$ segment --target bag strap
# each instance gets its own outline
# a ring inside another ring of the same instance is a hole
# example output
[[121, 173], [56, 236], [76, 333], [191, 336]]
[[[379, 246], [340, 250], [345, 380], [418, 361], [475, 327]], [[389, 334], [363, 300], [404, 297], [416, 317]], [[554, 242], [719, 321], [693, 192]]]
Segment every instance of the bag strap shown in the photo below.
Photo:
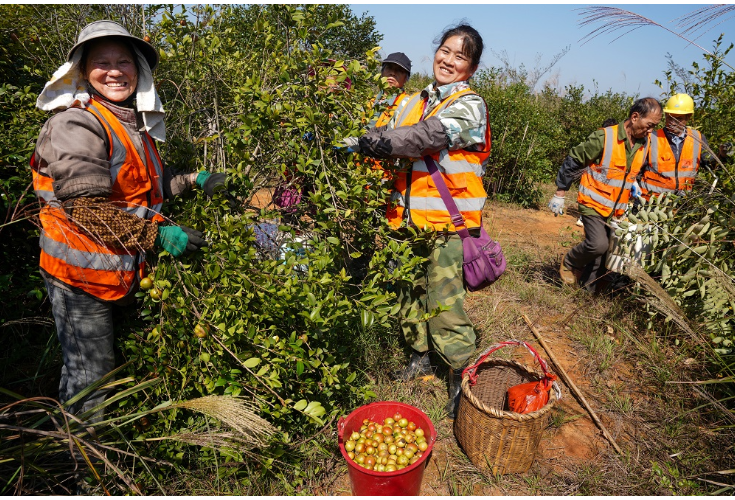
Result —
[[453, 225], [462, 239], [471, 237], [465, 223], [465, 221], [447, 187], [445, 182], [434, 161], [431, 157], [427, 155], [424, 160], [428, 170], [431, 175], [444, 203], [449, 211]]

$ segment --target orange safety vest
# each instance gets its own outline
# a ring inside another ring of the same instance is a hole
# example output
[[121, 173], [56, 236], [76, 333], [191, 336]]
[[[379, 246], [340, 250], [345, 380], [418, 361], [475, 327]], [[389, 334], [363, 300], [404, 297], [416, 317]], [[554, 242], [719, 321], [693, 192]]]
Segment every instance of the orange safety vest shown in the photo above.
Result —
[[614, 216], [619, 217], [623, 215], [626, 209], [630, 194], [630, 189], [643, 164], [648, 148], [648, 142], [635, 153], [630, 169], [627, 168], [627, 161], [625, 141], [618, 140], [618, 125], [613, 125], [604, 129], [605, 133], [605, 140], [600, 164], [593, 164], [586, 168], [581, 178], [577, 203], [592, 208], [604, 217], [609, 216], [614, 211]]
[[[379, 116], [374, 125], [375, 128], [387, 125], [390, 121], [397, 107], [407, 94], [403, 91], [398, 94], [383, 112]], [[367, 159], [366, 163], [370, 165], [372, 170], [381, 170], [383, 173], [383, 181], [388, 181], [392, 179], [391, 173], [383, 168], [383, 160], [373, 159]]]
[[394, 113], [396, 108], [402, 101], [405, 97], [407, 95], [405, 91], [401, 91], [394, 99], [392, 103], [383, 111], [376, 121], [374, 127], [378, 127], [383, 126], [388, 124]]
[[649, 139], [650, 143], [649, 164], [643, 172], [640, 184], [644, 198], [648, 200], [652, 194], [656, 196], [662, 193], [681, 190], [688, 191], [692, 189], [699, 167], [702, 148], [702, 137], [700, 132], [686, 126], [686, 136], [680, 152], [679, 161], [677, 161], [666, 136], [662, 129], [651, 135]]
[[[40, 216], [42, 225], [40, 267], [56, 278], [105, 301], [114, 301], [124, 297], [136, 281], [136, 271], [142, 274], [145, 257], [144, 253], [135, 248], [127, 249], [111, 248], [82, 232], [68, 216], [53, 192], [53, 181], [45, 167], [40, 168], [34, 151], [31, 161], [34, 190], [42, 205]], [[112, 193], [109, 200], [125, 211], [143, 218], [159, 221], [165, 220], [159, 213], [163, 202], [163, 172], [162, 163], [152, 139], [146, 131], [141, 136], [145, 151], [145, 161], [140, 157], [128, 133], [114, 114], [93, 98], [85, 109], [93, 114], [100, 122], [108, 135], [110, 171], [112, 179]]]
[[[468, 228], [479, 227], [487, 195], [482, 182], [485, 171], [485, 164], [490, 153], [491, 143], [491, 135], [488, 115], [485, 139], [485, 149], [481, 151], [455, 150], [451, 151], [446, 149], [432, 155], [444, 180], [462, 215]], [[406, 206], [409, 207], [408, 219], [410, 224], [428, 229], [456, 231], [450, 215], [432, 178], [423, 159], [414, 159], [408, 171], [396, 172], [395, 190], [401, 194], [403, 204], [392, 204], [387, 211], [388, 224], [394, 228], [399, 227], [406, 213]], [[396, 119], [395, 127], [410, 126], [421, 122], [426, 101], [421, 98], [421, 92], [412, 95]], [[475, 93], [469, 89], [465, 89], [449, 96], [429, 113], [426, 118], [433, 116], [445, 109], [461, 96]]]

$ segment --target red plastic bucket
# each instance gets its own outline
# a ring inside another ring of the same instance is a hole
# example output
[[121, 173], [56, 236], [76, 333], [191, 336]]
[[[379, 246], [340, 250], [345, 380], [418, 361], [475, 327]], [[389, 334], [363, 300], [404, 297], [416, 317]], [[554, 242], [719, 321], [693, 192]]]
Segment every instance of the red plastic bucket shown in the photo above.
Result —
[[[387, 401], [374, 403], [357, 408], [345, 418], [341, 418], [338, 422], [338, 440], [341, 453], [347, 462], [350, 481], [353, 495], [366, 496], [395, 496], [406, 495], [419, 496], [424, 470], [436, 439], [436, 431], [431, 421], [426, 414], [417, 408], [404, 403]], [[388, 417], [392, 417], [397, 411], [404, 417], [424, 430], [428, 446], [420, 459], [413, 464], [400, 470], [389, 472], [380, 472], [363, 468], [349, 458], [345, 449], [343, 435], [349, 435], [355, 431], [359, 432], [364, 419], [381, 422]]]

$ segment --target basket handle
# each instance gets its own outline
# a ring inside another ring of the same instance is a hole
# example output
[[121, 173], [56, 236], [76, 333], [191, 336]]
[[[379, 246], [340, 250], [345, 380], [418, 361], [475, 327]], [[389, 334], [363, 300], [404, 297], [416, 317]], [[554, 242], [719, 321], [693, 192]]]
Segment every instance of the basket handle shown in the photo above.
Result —
[[535, 349], [531, 345], [524, 341], [512, 340], [508, 340], [490, 346], [478, 359], [474, 364], [464, 369], [462, 373], [462, 378], [468, 375], [470, 386], [474, 386], [477, 382], [477, 376], [476, 372], [480, 365], [494, 352], [506, 346], [523, 346], [534, 356], [544, 373], [544, 378], [551, 382], [559, 400], [561, 397], [561, 392], [559, 386], [555, 381], [557, 377], [549, 372], [547, 363], [543, 360]]

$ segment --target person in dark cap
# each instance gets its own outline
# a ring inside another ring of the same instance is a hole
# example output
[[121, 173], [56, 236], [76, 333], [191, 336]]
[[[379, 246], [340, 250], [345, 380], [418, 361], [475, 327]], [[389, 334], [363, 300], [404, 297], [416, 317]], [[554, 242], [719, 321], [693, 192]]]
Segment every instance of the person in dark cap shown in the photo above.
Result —
[[397, 107], [407, 95], [403, 88], [410, 77], [411, 67], [411, 61], [404, 53], [396, 52], [387, 56], [382, 62], [381, 76], [385, 78], [390, 86], [397, 90], [397, 94], [384, 97], [383, 91], [379, 92], [374, 101], [375, 106], [382, 105], [387, 105], [387, 108], [374, 116], [368, 128], [380, 127], [387, 124], [392, 116], [394, 111]]
[[381, 73], [388, 81], [389, 85], [395, 88], [402, 90], [410, 76], [411, 70], [411, 60], [403, 53], [397, 52], [391, 54], [382, 61], [382, 69]]
[[[40, 132], [31, 161], [34, 190], [41, 205], [40, 269], [47, 288], [63, 358], [59, 398], [63, 404], [116, 367], [113, 346], [113, 306], [130, 304], [141, 287], [150, 287], [149, 278], [143, 283], [146, 253], [166, 250], [176, 258], [206, 245], [202, 232], [172, 223], [160, 214], [163, 202], [197, 185], [209, 196], [225, 186], [226, 174], [205, 172], [177, 173], [163, 164], [154, 141], [165, 141], [164, 111], [153, 81], [152, 72], [158, 62], [158, 51], [147, 42], [130, 34], [124, 27], [112, 20], [95, 21], [84, 27], [62, 66], [57, 70], [37, 99], [37, 107], [46, 111], [59, 111], [48, 119]], [[105, 392], [98, 390], [70, 406], [68, 410], [92, 422], [101, 421], [103, 411], [94, 409], [105, 400]]]

